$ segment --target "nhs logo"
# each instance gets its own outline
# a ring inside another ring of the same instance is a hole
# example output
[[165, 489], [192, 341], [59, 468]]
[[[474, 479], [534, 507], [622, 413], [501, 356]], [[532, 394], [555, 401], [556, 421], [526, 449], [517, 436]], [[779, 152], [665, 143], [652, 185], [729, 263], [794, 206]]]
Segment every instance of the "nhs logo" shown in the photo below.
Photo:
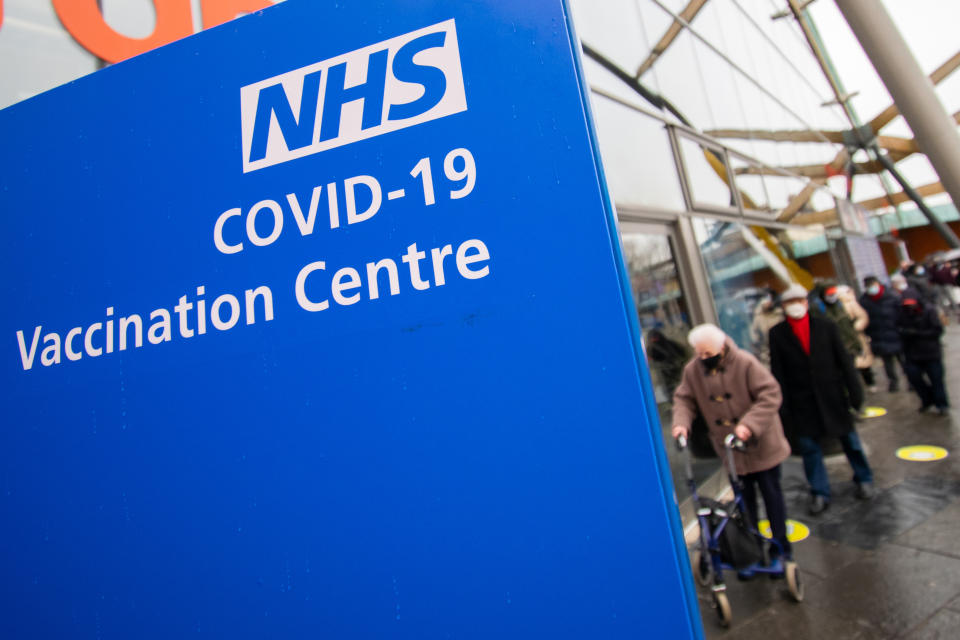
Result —
[[458, 113], [467, 109], [455, 24], [452, 19], [258, 82], [241, 88], [243, 169], [245, 173]]

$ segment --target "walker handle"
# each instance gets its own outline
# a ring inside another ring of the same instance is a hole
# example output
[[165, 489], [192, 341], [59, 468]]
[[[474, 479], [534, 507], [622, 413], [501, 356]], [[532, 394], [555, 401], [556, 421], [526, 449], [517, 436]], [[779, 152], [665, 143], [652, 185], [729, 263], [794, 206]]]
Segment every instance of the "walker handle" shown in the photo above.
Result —
[[688, 443], [686, 436], [681, 435], [675, 439], [675, 443], [678, 451], [682, 451], [686, 448]]
[[735, 449], [742, 452], [746, 450], [746, 442], [738, 438], [733, 434], [728, 434], [724, 439], [724, 446], [728, 449]]

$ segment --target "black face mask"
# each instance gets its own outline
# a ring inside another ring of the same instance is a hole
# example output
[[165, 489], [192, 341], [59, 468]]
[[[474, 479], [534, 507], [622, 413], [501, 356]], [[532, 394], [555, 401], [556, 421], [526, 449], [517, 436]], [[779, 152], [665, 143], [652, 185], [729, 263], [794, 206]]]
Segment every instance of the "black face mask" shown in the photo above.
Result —
[[720, 362], [722, 354], [718, 354], [705, 358], [701, 358], [700, 361], [706, 370], [709, 371], [716, 369]]

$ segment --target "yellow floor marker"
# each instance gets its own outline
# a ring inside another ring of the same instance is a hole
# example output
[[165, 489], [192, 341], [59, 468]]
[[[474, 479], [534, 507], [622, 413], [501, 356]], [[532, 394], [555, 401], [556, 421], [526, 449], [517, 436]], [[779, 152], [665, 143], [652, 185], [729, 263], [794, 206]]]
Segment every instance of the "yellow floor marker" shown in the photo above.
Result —
[[864, 407], [861, 413], [861, 417], [866, 418], [881, 417], [887, 414], [887, 410], [882, 407]]
[[[788, 518], [786, 522], [788, 541], [792, 543], [801, 541], [809, 537], [810, 531], [808, 527], [802, 523]], [[758, 530], [765, 538], [772, 538], [772, 532], [768, 520], [763, 519], [758, 522]]]
[[914, 445], [896, 449], [896, 457], [910, 461], [925, 462], [941, 460], [948, 456], [948, 451], [941, 447], [929, 445]]

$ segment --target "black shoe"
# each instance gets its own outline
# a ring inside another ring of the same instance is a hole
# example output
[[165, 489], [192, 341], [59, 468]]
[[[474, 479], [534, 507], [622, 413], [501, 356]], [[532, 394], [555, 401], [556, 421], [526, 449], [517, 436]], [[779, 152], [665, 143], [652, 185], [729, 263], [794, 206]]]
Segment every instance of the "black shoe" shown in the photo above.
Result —
[[867, 500], [873, 498], [875, 494], [875, 490], [873, 484], [870, 482], [865, 482], [863, 483], [858, 483], [856, 492], [856, 496], [858, 499]]
[[947, 407], [938, 407], [936, 411], [938, 415], [942, 417], [950, 415], [949, 414], [949, 408]]
[[810, 515], [817, 515], [825, 511], [829, 506], [829, 500], [820, 495], [813, 495], [808, 509]]

